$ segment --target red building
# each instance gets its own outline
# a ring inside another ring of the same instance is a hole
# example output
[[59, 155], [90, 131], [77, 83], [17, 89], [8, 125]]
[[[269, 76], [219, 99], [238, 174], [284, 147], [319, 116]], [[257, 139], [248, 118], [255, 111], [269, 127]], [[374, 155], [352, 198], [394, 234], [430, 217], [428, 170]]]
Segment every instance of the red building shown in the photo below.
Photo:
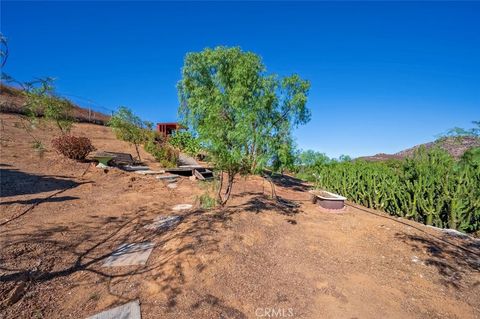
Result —
[[169, 123], [157, 123], [157, 131], [165, 137], [172, 135], [173, 132], [183, 127], [179, 124], [175, 122], [171, 122]]

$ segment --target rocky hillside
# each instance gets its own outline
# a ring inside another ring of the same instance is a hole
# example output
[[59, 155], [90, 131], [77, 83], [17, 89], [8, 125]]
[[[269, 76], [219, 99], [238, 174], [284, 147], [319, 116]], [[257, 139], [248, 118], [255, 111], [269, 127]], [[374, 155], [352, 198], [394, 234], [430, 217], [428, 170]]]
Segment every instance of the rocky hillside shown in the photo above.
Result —
[[480, 147], [480, 138], [471, 136], [466, 136], [464, 137], [453, 137], [443, 138], [433, 142], [418, 145], [408, 149], [399, 152], [394, 155], [402, 157], [408, 157], [412, 155], [419, 147], [423, 146], [428, 149], [437, 146], [445, 150], [449, 153], [456, 158], [460, 157], [469, 149], [473, 147]]
[[403, 150], [394, 154], [389, 154], [381, 153], [371, 156], [367, 156], [361, 157], [359, 158], [372, 161], [383, 161], [391, 159], [401, 159], [412, 156], [416, 150], [423, 146], [427, 149], [437, 146], [445, 150], [450, 154], [456, 158], [460, 157], [469, 149], [473, 147], [480, 147], [480, 138], [472, 136], [465, 136], [463, 137], [448, 137], [439, 139], [433, 142], [426, 143], [417, 145], [413, 147]]

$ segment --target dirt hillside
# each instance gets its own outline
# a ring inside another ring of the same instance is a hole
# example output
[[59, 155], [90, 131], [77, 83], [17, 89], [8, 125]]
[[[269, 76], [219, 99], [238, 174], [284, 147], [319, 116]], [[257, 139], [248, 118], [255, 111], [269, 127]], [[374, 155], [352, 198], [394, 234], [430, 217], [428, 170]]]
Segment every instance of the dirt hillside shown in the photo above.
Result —
[[[0, 112], [7, 113], [25, 114], [24, 106], [25, 100], [21, 93], [20, 89], [10, 86], [6, 85], [2, 83], [0, 86]], [[72, 102], [70, 102], [72, 106], [72, 111], [71, 116], [78, 122], [86, 122], [99, 124], [103, 124], [107, 123], [111, 116], [105, 114], [84, 108], [77, 105]]]
[[[18, 126], [19, 116], [0, 114], [1, 124], [0, 269], [0, 318], [84, 318], [136, 299], [140, 301], [142, 318], [480, 318], [480, 243], [474, 239], [452, 236], [442, 231], [357, 206], [349, 206], [339, 214], [326, 211], [311, 203], [307, 184], [292, 178], [275, 178], [278, 196], [299, 206], [294, 208], [269, 200], [270, 185], [259, 177], [237, 178], [231, 202], [226, 208], [208, 211], [199, 209], [198, 197], [210, 188], [208, 184], [182, 177], [173, 190], [155, 178], [113, 169], [105, 171], [89, 163], [77, 163], [63, 159], [51, 150], [40, 155], [32, 149], [28, 135]], [[121, 244], [151, 241], [155, 246], [146, 264], [141, 266], [101, 267], [107, 257]], [[88, 124], [77, 124], [73, 133], [90, 137], [97, 149], [135, 153], [130, 145], [116, 140], [109, 128]], [[146, 228], [157, 216], [181, 215], [182, 221], [168, 230], [155, 232]], [[54, 131], [48, 128], [38, 132], [47, 147]], [[193, 208], [179, 213], [172, 210], [175, 204], [192, 204]], [[148, 165], [156, 166], [148, 154], [142, 154]]]

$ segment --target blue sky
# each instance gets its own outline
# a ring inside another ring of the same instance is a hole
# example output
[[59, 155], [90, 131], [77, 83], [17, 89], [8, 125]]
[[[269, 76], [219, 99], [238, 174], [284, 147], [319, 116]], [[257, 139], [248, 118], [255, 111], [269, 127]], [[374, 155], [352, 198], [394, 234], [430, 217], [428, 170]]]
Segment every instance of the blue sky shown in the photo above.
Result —
[[369, 155], [381, 152], [391, 153], [434, 139], [436, 135], [454, 126], [469, 127], [472, 120], [480, 119], [480, 2], [306, 2], [302, 3], [276, 2], [92, 2], [1, 2], [1, 31], [9, 40], [10, 56], [4, 71], [22, 81], [41, 76], [56, 76], [58, 92], [86, 99], [72, 98], [81, 104], [114, 109], [121, 105], [129, 106], [143, 118], [154, 122], [175, 120], [178, 102], [175, 86], [180, 77], [180, 71], [185, 53], [219, 45], [238, 46], [261, 55], [268, 71], [284, 75], [297, 73], [312, 82], [308, 105], [312, 111], [312, 121], [294, 132], [299, 147], [314, 149], [335, 157], [345, 153], [354, 156]]

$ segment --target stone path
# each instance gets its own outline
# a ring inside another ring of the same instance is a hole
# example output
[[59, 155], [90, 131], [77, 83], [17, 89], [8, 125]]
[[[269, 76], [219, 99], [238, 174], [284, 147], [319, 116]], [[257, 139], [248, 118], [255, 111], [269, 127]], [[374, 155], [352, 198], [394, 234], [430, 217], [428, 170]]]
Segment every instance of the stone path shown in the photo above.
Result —
[[180, 222], [182, 218], [179, 216], [160, 216], [156, 218], [155, 218], [153, 223], [145, 226], [146, 229], [155, 230], [162, 230], [167, 229], [174, 226]]
[[86, 319], [141, 319], [141, 314], [139, 300], [135, 300], [126, 304], [104, 311], [92, 316]]
[[154, 243], [148, 242], [144, 242], [142, 243], [137, 243], [123, 244], [108, 257], [102, 267], [128, 266], [133, 265], [145, 265], [154, 247]]
[[164, 180], [176, 180], [179, 176], [180, 175], [171, 174], [167, 174], [165, 175], [160, 175], [156, 177], [157, 179]]
[[134, 172], [141, 175], [156, 175], [163, 174], [166, 172], [163, 170], [138, 170]]
[[[141, 242], [139, 243], [135, 243], [123, 244], [116, 249], [105, 261], [102, 267], [113, 267], [139, 265], [145, 265], [154, 247], [154, 242]], [[139, 300], [135, 300], [121, 306], [106, 310], [86, 319], [141, 319], [141, 314]], [[174, 215], [172, 216], [157, 216], [152, 223], [144, 227], [148, 229], [157, 231], [167, 229], [176, 225], [183, 220], [181, 216]], [[178, 211], [191, 209], [194, 206], [190, 204], [177, 204], [171, 210]]]

